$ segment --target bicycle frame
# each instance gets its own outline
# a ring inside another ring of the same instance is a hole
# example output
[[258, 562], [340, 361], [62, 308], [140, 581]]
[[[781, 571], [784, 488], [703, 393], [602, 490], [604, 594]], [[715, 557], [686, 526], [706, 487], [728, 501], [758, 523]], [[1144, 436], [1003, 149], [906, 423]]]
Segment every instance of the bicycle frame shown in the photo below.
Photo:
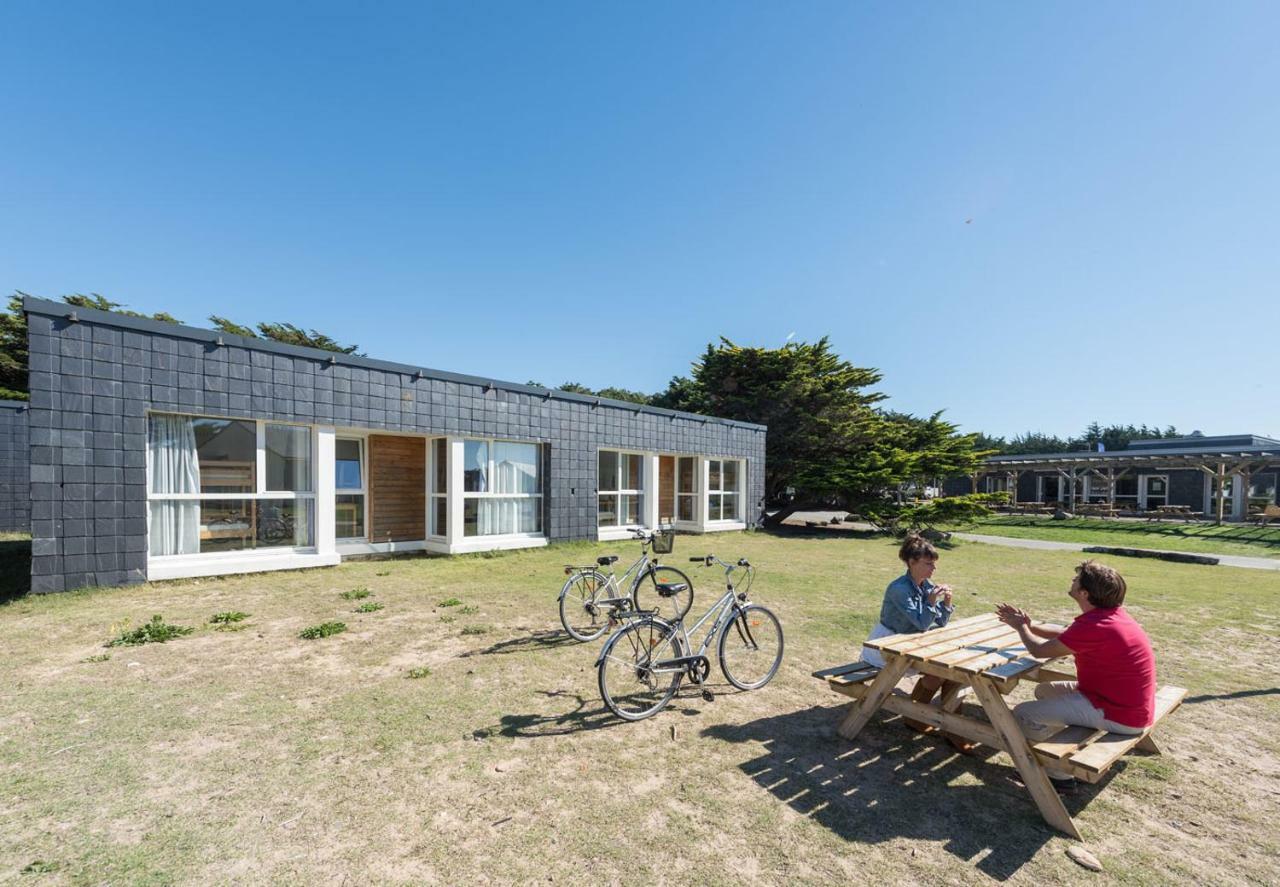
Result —
[[628, 595], [633, 595], [639, 583], [648, 572], [652, 566], [657, 566], [658, 561], [650, 559], [648, 552], [644, 551], [636, 561], [632, 563], [620, 577], [611, 568], [606, 577], [605, 585], [606, 597], [614, 599], [621, 597], [621, 590], [624, 584], [628, 587]]

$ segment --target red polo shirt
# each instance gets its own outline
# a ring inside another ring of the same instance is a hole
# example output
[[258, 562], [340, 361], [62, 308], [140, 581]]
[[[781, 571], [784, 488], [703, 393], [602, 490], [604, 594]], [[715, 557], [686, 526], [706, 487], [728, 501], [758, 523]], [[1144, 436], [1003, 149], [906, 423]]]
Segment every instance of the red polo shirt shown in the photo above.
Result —
[[1153, 722], [1156, 685], [1154, 656], [1149, 639], [1139, 625], [1122, 607], [1094, 609], [1077, 617], [1058, 639], [1074, 653], [1080, 692], [1111, 721], [1135, 728], [1145, 728]]

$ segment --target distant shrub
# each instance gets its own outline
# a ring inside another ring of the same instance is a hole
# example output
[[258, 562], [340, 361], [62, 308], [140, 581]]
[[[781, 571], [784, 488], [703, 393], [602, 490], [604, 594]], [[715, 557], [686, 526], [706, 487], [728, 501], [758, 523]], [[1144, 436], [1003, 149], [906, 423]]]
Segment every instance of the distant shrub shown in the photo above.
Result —
[[357, 607], [354, 612], [359, 613], [370, 613], [378, 611], [384, 608], [383, 604], [376, 602], [367, 602]]
[[365, 587], [357, 587], [355, 589], [341, 593], [341, 597], [347, 600], [360, 600], [368, 597], [373, 593]]
[[479, 608], [471, 605], [464, 605], [458, 611], [459, 613], [465, 615], [473, 615], [479, 613]]
[[239, 622], [247, 618], [250, 614], [238, 611], [228, 611], [214, 614], [209, 621], [212, 624], [220, 624], [224, 625]]
[[425, 678], [431, 674], [431, 668], [423, 666], [410, 669], [407, 674], [408, 678], [415, 679]]
[[439, 607], [450, 607], [459, 606], [463, 603], [461, 600], [455, 597], [451, 597], [441, 601], [438, 604]]
[[462, 630], [462, 635], [480, 635], [487, 634], [489, 630], [488, 626], [476, 625], [467, 625]]
[[300, 638], [305, 639], [316, 639], [323, 638], [338, 634], [346, 631], [347, 627], [345, 623], [338, 621], [332, 621], [308, 627], [300, 633]]

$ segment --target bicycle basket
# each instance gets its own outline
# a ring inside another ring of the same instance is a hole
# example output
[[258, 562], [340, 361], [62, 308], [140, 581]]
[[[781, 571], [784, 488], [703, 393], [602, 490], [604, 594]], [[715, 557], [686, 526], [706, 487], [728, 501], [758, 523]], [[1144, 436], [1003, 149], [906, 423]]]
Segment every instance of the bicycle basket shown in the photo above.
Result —
[[669, 530], [663, 530], [652, 535], [652, 551], [656, 554], [670, 554], [674, 546], [674, 533]]

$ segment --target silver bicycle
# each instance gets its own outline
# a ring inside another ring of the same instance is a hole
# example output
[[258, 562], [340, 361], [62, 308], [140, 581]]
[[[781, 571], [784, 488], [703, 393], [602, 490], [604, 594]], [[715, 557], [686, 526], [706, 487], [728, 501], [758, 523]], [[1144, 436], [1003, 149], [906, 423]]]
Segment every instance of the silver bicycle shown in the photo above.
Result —
[[565, 565], [566, 580], [559, 594], [560, 620], [567, 633], [576, 640], [585, 642], [595, 640], [627, 618], [649, 615], [664, 616], [674, 619], [682, 617], [692, 604], [693, 584], [687, 575], [674, 567], [660, 565], [656, 556], [671, 553], [675, 535], [668, 530], [651, 533], [637, 528], [632, 534], [641, 544], [641, 556], [618, 578], [611, 567], [619, 559], [617, 555], [600, 556], [593, 565]]
[[[627, 621], [607, 641], [597, 662], [599, 688], [605, 705], [617, 716], [631, 721], [647, 718], [664, 709], [686, 676], [693, 684], [702, 685], [710, 675], [710, 661], [707, 654], [713, 639], [717, 639], [717, 654], [721, 670], [732, 685], [745, 691], [761, 688], [777, 674], [785, 647], [781, 623], [770, 610], [747, 600], [755, 570], [745, 558], [731, 564], [709, 555], [690, 559], [709, 567], [714, 563], [725, 568], [726, 592], [689, 630], [685, 628], [683, 614], [670, 620], [654, 615], [642, 615]], [[711, 625], [695, 653], [691, 638], [710, 620]], [[745, 588], [735, 587], [734, 572], [745, 569]], [[659, 587], [656, 592], [661, 596], [667, 591]]]

